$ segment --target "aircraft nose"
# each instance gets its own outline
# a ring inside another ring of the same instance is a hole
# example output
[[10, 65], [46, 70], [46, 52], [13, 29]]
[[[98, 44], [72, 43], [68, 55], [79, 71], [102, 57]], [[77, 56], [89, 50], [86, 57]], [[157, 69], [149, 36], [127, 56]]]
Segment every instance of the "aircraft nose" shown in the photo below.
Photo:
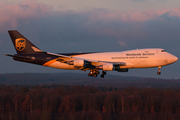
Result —
[[168, 59], [168, 63], [173, 63], [177, 61], [179, 59], [175, 56], [170, 54], [167, 59]]
[[174, 57], [175, 63], [178, 59], [175, 55]]

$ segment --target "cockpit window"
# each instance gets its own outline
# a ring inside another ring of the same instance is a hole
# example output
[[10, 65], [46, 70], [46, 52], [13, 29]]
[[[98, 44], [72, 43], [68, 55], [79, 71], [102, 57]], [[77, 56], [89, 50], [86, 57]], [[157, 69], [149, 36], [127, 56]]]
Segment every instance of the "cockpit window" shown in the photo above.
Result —
[[166, 50], [162, 50], [161, 52], [166, 52]]

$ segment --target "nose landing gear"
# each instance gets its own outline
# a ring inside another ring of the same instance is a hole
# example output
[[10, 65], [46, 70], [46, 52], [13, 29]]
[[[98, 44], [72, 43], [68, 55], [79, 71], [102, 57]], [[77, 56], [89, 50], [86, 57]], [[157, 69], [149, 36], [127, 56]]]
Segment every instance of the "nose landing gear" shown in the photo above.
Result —
[[161, 66], [160, 67], [159, 65], [157, 74], [160, 75], [162, 73], [160, 72]]

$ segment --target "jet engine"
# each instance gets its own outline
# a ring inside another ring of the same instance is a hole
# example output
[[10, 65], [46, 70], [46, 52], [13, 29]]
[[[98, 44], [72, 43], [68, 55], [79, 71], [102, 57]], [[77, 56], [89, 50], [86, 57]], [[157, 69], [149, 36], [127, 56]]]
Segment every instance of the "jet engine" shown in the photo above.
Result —
[[114, 70], [120, 72], [128, 72], [128, 69], [121, 69], [119, 65], [109, 64], [104, 64], [102, 67], [104, 71], [113, 71]]
[[83, 60], [74, 60], [73, 63], [74, 66], [77, 67], [84, 67], [85, 63], [85, 61]]
[[92, 62], [90, 62], [83, 60], [73, 60], [75, 61], [71, 61], [67, 62], [67, 64], [72, 65], [74, 65], [74, 67], [85, 67], [83, 68], [89, 67], [93, 67], [91, 63]]
[[121, 69], [119, 65], [114, 65], [114, 68], [112, 68], [116, 71], [121, 72], [128, 72], [128, 69]]
[[104, 64], [102, 67], [104, 71], [112, 71], [113, 69], [113, 64]]

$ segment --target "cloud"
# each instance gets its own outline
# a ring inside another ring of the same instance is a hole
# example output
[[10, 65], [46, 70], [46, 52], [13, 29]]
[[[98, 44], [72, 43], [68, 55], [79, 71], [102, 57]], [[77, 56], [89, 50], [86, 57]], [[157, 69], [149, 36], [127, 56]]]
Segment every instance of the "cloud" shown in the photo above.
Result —
[[127, 47], [127, 44], [126, 43], [122, 41], [118, 41], [118, 44], [124, 47]]
[[[0, 2], [0, 31], [4, 30], [8, 26], [10, 28], [16, 28], [17, 26], [17, 22], [19, 21], [27, 23], [31, 20], [35, 19], [33, 18], [38, 18], [42, 17], [46, 15], [51, 11], [52, 11], [52, 7], [50, 6], [45, 5], [41, 3], [39, 3], [33, 0], [28, 0], [26, 1], [22, 1], [24, 2], [12, 4], [7, 2]], [[26, 21], [23, 20], [25, 19]]]
[[[0, 2], [0, 31], [4, 30], [7, 26], [10, 28], [17, 28], [19, 22], [28, 24], [31, 21], [35, 19], [40, 19], [44, 17], [53, 16], [53, 17], [58, 16], [54, 19], [59, 19], [59, 16], [66, 17], [71, 17], [70, 19], [74, 17], [79, 16], [83, 19], [85, 18], [87, 20], [85, 24], [92, 24], [96, 22], [110, 23], [117, 22], [144, 22], [149, 20], [156, 19], [160, 16], [164, 14], [168, 13], [169, 16], [176, 16], [180, 19], [180, 9], [178, 8], [172, 9], [154, 10], [134, 11], [110, 11], [106, 9], [87, 10], [83, 12], [81, 11], [53, 11], [53, 9], [51, 6], [40, 3], [33, 0], [28, 0], [19, 3], [15, 3], [13, 4], [6, 2]], [[111, 31], [109, 31], [109, 34], [111, 34]], [[82, 19], [77, 19], [80, 20]]]
[[176, 8], [172, 9], [168, 9], [156, 10], [152, 10], [136, 11], [125, 11], [121, 12], [117, 11], [109, 11], [105, 10], [100, 12], [98, 11], [93, 11], [91, 12], [95, 12], [97, 13], [93, 14], [92, 13], [91, 20], [98, 19], [103, 19], [107, 21], [114, 21], [112, 20], [125, 21], [131, 22], [138, 21], [143, 22], [148, 20], [155, 19], [164, 14], [168, 13], [170, 17], [171, 16], [176, 16], [180, 18], [180, 10], [179, 8]]
[[130, 0], [133, 1], [146, 1], [144, 0]]
[[[178, 32], [179, 28], [175, 26], [179, 26], [180, 12], [180, 8], [156, 10], [132, 11], [112, 11], [105, 9], [96, 9], [83, 11], [61, 10], [57, 11], [53, 11], [51, 6], [46, 5], [32, 0], [27, 1], [18, 3], [11, 4], [6, 2], [0, 2], [0, 20], [0, 33], [5, 32], [9, 29], [17, 29], [22, 31], [27, 32], [31, 31], [30, 36], [37, 44], [39, 39], [47, 42], [47, 47], [51, 48], [50, 44], [57, 47], [54, 47], [58, 49], [60, 45], [64, 50], [68, 50], [68, 48], [78, 47], [79, 45], [83, 45], [87, 46], [91, 49], [89, 44], [107, 46], [104, 44], [109, 44], [111, 41], [112, 46], [117, 43], [123, 47], [128, 47], [135, 42], [147, 41], [151, 39], [159, 40], [168, 40], [173, 37], [174, 39], [178, 37], [177, 30]], [[55, 43], [61, 42], [61, 44], [67, 44], [63, 46]], [[160, 32], [162, 34], [156, 34]], [[176, 28], [176, 31], [173, 29]]]

